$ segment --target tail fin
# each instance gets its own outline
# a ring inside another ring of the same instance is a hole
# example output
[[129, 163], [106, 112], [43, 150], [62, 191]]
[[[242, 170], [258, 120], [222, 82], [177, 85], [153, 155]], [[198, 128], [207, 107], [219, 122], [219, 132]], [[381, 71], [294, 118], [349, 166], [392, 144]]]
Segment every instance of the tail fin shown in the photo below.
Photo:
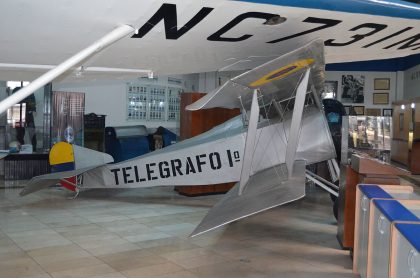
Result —
[[[53, 146], [49, 154], [49, 162], [51, 166], [51, 170], [53, 173], [58, 172], [62, 172], [75, 170], [75, 160], [74, 153], [72, 145], [64, 142], [59, 142]], [[74, 192], [76, 191], [76, 186], [77, 176], [73, 176], [59, 181], [60, 185], [65, 188]]]
[[110, 155], [78, 146], [69, 144], [65, 142], [59, 142], [51, 148], [49, 157], [52, 173], [32, 178], [26, 186], [20, 193], [21, 196], [31, 193], [50, 186], [60, 182], [62, 186], [75, 192], [77, 186], [75, 177], [87, 171], [104, 165], [113, 162], [113, 159]]

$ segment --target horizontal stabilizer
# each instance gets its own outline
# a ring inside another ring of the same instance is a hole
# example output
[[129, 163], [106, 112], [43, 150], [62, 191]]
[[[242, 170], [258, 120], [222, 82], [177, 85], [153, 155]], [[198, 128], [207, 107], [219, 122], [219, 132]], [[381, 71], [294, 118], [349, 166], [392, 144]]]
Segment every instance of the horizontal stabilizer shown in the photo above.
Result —
[[305, 169], [306, 163], [303, 161], [296, 161], [293, 168], [293, 175], [288, 179], [287, 166], [283, 164], [268, 169], [251, 176], [241, 195], [239, 195], [239, 183], [236, 184], [224, 197], [220, 202], [213, 207], [193, 232], [190, 236], [196, 236], [245, 217], [252, 215], [301, 198], [305, 196]]
[[20, 192], [20, 196], [24, 196], [29, 194], [40, 190], [56, 184], [62, 179], [71, 177], [79, 175], [87, 171], [97, 168], [106, 164], [107, 163], [98, 165], [82, 168], [74, 170], [53, 173], [37, 176], [31, 179], [26, 185], [24, 189]]

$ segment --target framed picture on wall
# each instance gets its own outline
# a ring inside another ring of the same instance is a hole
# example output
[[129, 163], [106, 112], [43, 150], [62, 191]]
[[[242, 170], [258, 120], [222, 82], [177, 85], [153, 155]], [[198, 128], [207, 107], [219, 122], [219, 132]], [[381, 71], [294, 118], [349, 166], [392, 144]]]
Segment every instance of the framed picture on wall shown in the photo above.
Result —
[[382, 115], [385, 117], [392, 117], [393, 113], [393, 109], [383, 109], [383, 111]]
[[321, 98], [324, 99], [326, 98], [335, 99], [337, 98], [338, 82], [339, 81], [325, 81], [324, 86], [324, 90], [321, 95]]
[[389, 104], [389, 93], [373, 93], [373, 104], [378, 105], [385, 105]]
[[355, 110], [356, 115], [361, 116], [359, 115], [364, 115], [364, 111], [365, 107], [363, 106], [353, 106], [354, 112]]
[[346, 115], [350, 115], [351, 107], [353, 106], [346, 106], [345, 104], [344, 108], [346, 112]]
[[364, 94], [365, 80], [365, 76], [363, 75], [342, 75], [342, 86], [341, 101], [344, 103], [364, 103]]
[[381, 109], [377, 108], [366, 108], [366, 116], [381, 116]]
[[389, 90], [390, 88], [390, 79], [388, 78], [375, 78], [374, 81], [374, 90]]

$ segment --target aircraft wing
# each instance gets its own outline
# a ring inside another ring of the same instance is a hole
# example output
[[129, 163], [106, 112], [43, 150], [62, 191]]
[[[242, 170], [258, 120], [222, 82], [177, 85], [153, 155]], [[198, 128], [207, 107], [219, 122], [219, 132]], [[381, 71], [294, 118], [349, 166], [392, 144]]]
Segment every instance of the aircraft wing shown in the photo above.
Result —
[[212, 108], [216, 107], [233, 108], [244, 108], [249, 111], [252, 100], [252, 91], [257, 88], [261, 94], [260, 104], [264, 103], [268, 104], [274, 99], [278, 101], [291, 97], [303, 73], [309, 68], [311, 69], [311, 77], [309, 81], [309, 88], [314, 87], [316, 92], [320, 93], [323, 87], [325, 76], [324, 69], [325, 65], [324, 60], [324, 48], [323, 41], [318, 39], [289, 53], [279, 57], [256, 68], [248, 71], [228, 81], [222, 86], [209, 93], [194, 103], [186, 107], [187, 110], [195, 110]]
[[[263, 0], [232, 1], [220, 0], [199, 1], [195, 0], [143, 0], [103, 1], [99, 0], [81, 1], [55, 0], [53, 7], [50, 0], [3, 0], [0, 5], [1, 10], [5, 11], [0, 20], [0, 80], [32, 80], [48, 69], [49, 65], [56, 66], [122, 24], [133, 26], [133, 32], [115, 44], [83, 62], [84, 68], [120, 69], [152, 71], [157, 75], [180, 74], [201, 72], [251, 69], [320, 37], [326, 44], [326, 62], [331, 63], [394, 58], [419, 53], [420, 9], [418, 4], [400, 0], [348, 0], [344, 1], [330, 0], [315, 1]], [[96, 79], [99, 75], [85, 74], [85, 79]], [[66, 77], [73, 81], [81, 80], [71, 74]], [[116, 70], [113, 76], [120, 76], [125, 74]]]
[[222, 200], [213, 207], [192, 233], [191, 236], [196, 236], [232, 222], [249, 216], [299, 199], [305, 196], [305, 161], [296, 161], [293, 170], [292, 178], [288, 178], [287, 169], [286, 165], [282, 164], [268, 169], [251, 176], [242, 194], [239, 194], [240, 187], [238, 183], [224, 196]]

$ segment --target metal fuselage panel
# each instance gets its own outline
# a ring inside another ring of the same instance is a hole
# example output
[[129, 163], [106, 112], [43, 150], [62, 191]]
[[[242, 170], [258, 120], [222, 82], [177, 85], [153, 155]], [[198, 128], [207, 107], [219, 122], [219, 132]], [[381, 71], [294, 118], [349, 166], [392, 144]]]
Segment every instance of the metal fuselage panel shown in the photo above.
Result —
[[[212, 141], [210, 136], [205, 143], [194, 145], [194, 138], [190, 140], [191, 146], [184, 144], [183, 148], [167, 151], [163, 150], [153, 155], [153, 153], [146, 156], [115, 164], [106, 165], [84, 174], [83, 187], [88, 188], [110, 188], [164, 186], [183, 185], [197, 185], [214, 184], [238, 181], [240, 176], [246, 133], [240, 132], [226, 137], [222, 138]], [[305, 160], [309, 164], [330, 159], [335, 156], [334, 148], [323, 113], [314, 107], [305, 109], [296, 158], [298, 160]], [[252, 165], [252, 174], [285, 162], [285, 153], [291, 120], [286, 118], [284, 122], [269, 125], [258, 129]]]

